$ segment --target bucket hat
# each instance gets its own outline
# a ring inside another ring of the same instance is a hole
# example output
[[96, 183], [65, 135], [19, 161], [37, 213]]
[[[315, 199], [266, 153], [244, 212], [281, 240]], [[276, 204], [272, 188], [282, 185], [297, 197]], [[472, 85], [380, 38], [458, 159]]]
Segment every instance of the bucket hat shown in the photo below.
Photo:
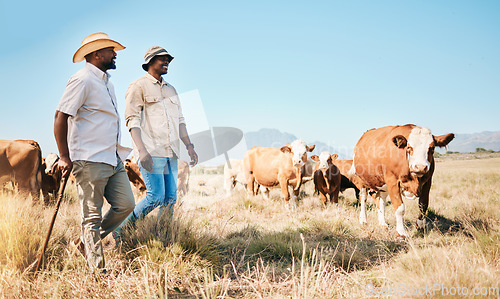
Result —
[[74, 63], [83, 61], [84, 57], [88, 54], [101, 49], [109, 47], [114, 47], [114, 50], [117, 51], [125, 49], [125, 47], [119, 43], [109, 38], [109, 37], [106, 33], [98, 32], [99, 33], [94, 33], [84, 38], [80, 47], [75, 53], [73, 57], [73, 61]]
[[147, 50], [144, 56], [145, 61], [143, 65], [142, 63], [142, 68], [146, 71], [148, 71], [148, 64], [153, 58], [153, 57], [161, 55], [166, 55], [170, 57], [170, 61], [174, 59], [174, 57], [170, 54], [163, 48], [158, 46], [153, 46]]

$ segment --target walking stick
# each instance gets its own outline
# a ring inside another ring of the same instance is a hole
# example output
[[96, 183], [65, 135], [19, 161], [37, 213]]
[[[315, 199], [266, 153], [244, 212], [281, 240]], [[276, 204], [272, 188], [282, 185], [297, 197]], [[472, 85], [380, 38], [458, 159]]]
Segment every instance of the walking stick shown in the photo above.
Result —
[[39, 271], [42, 262], [47, 245], [54, 225], [55, 221], [63, 196], [68, 176], [69, 176], [69, 171], [68, 174], [61, 179], [59, 191], [57, 195], [57, 202], [55, 211], [52, 218], [46, 238], [41, 252], [38, 261], [35, 271], [35, 273]]

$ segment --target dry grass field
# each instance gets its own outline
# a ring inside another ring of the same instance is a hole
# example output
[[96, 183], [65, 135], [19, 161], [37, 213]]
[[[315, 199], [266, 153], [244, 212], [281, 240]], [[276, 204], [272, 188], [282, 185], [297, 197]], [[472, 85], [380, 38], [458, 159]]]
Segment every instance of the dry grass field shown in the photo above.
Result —
[[[428, 218], [432, 225], [423, 233], [413, 228], [419, 209], [415, 200], [406, 200], [405, 220], [411, 237], [406, 241], [396, 240], [394, 212], [389, 202], [385, 213], [390, 228], [379, 227], [374, 203], [368, 202], [368, 225], [358, 223], [359, 208], [352, 191], [346, 191], [337, 205], [323, 206], [310, 181], [304, 185], [296, 213], [287, 211], [278, 189], [272, 190], [270, 200], [265, 200], [261, 195], [248, 199], [243, 190], [236, 190], [230, 198], [225, 197], [221, 169], [209, 172], [197, 167], [192, 171], [189, 194], [179, 200], [173, 220], [150, 215], [138, 223], [135, 229], [126, 232], [122, 246], [116, 249], [111, 235], [104, 240], [108, 272], [105, 276], [89, 272], [82, 257], [71, 252], [68, 243], [80, 233], [79, 207], [74, 186], [69, 186], [59, 212], [46, 255], [47, 259], [41, 271], [35, 276], [32, 272], [55, 206], [43, 207], [18, 194], [0, 193], [0, 297], [5, 298], [276, 298], [323, 298], [387, 296], [392, 297], [447, 297], [451, 295], [498, 298], [500, 283], [500, 156], [485, 157], [469, 156], [456, 159], [445, 155], [438, 159], [432, 187]], [[199, 186], [198, 181], [206, 181], [205, 186]]]

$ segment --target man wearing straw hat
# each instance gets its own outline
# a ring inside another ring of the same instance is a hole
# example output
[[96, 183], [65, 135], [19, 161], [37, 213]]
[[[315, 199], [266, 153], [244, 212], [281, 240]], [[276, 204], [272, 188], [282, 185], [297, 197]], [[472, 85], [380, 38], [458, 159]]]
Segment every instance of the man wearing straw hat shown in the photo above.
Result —
[[126, 100], [125, 119], [133, 140], [135, 158], [139, 159], [138, 164], [147, 189], [146, 197], [137, 204], [134, 210], [120, 228], [112, 233], [119, 242], [121, 228], [127, 223], [132, 223], [138, 218], [142, 218], [154, 209], [160, 205], [160, 216], [165, 209], [170, 216], [173, 211], [173, 207], [176, 201], [178, 167], [177, 162], [180, 150], [180, 140], [184, 143], [191, 159], [191, 167], [197, 164], [198, 158], [187, 132], [186, 125], [178, 95], [174, 87], [165, 81], [161, 76], [167, 74], [169, 64], [175, 58], [162, 47], [154, 46], [147, 50], [142, 68], [148, 73], [131, 83], [126, 93]]
[[[86, 60], [85, 66], [70, 78], [56, 111], [54, 125], [54, 133], [60, 156], [58, 164], [64, 175], [72, 170], [75, 177], [78, 194], [82, 210], [82, 237], [77, 245], [81, 250], [83, 246], [89, 268], [105, 270], [103, 248], [101, 239], [113, 231], [128, 216], [135, 206], [135, 202], [126, 171], [122, 161], [130, 151], [120, 146], [120, 120], [114, 88], [109, 79], [108, 69], [115, 69], [116, 51], [126, 48], [119, 43], [110, 39], [106, 33], [95, 33], [86, 37], [72, 58], [74, 63]], [[102, 208], [104, 197], [111, 206], [108, 212], [102, 217]]]

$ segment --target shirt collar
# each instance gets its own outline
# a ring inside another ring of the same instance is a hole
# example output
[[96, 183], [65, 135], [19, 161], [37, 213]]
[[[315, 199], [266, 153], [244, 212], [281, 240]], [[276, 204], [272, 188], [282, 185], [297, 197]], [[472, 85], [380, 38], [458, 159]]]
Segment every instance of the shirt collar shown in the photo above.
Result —
[[153, 84], [160, 84], [161, 86], [165, 85], [169, 85], [168, 84], [162, 77], [162, 80], [160, 81], [153, 77], [151, 74], [147, 73], [146, 72], [145, 77], [152, 81]]
[[95, 75], [99, 78], [106, 82], [108, 82], [110, 77], [112, 76], [107, 73], [108, 72], [104, 72], [94, 65], [88, 62], [87, 61], [85, 67]]

